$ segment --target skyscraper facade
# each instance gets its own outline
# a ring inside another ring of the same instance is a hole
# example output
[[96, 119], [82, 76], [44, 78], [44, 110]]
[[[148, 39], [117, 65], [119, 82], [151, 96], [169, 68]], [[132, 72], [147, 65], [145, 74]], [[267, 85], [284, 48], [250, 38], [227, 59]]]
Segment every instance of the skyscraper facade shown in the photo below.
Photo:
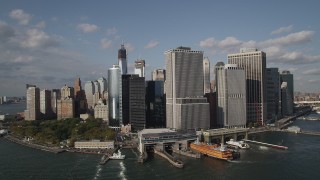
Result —
[[[122, 75], [127, 74], [127, 54], [126, 50], [124, 46], [124, 44], [122, 44], [120, 49], [118, 51], [118, 55], [119, 67]], [[110, 81], [109, 82], [110, 84]]]
[[82, 99], [82, 90], [80, 77], [79, 77], [75, 79], [74, 84], [74, 98], [78, 100]]
[[141, 77], [145, 77], [145, 60], [139, 59], [135, 61], [135, 67], [134, 74], [138, 74], [140, 78]]
[[145, 78], [143, 77], [136, 76], [132, 76], [130, 77], [129, 78], [129, 119], [131, 126], [134, 131], [141, 130], [143, 130], [146, 126], [146, 119], [145, 98]]
[[28, 83], [27, 87], [26, 104], [26, 109], [24, 112], [25, 116], [25, 120], [36, 120], [40, 119], [40, 89], [38, 88], [34, 85], [29, 85]]
[[66, 85], [62, 87], [61, 90], [61, 99], [68, 98], [74, 98], [74, 89], [73, 87], [69, 87]]
[[240, 68], [235, 64], [226, 64], [226, 65], [222, 62], [218, 62], [215, 67], [216, 86], [217, 100], [217, 123], [218, 127], [229, 128], [242, 127], [246, 127], [246, 81], [244, 68]]
[[104, 104], [102, 100], [103, 99], [100, 99], [97, 104], [94, 108], [94, 117], [96, 118], [100, 118], [105, 121], [108, 122], [109, 118], [108, 107], [108, 105]]
[[182, 129], [209, 128], [210, 124], [209, 115], [209, 105], [203, 96], [204, 88], [203, 83], [204, 79], [203, 66], [203, 51], [194, 51], [187, 47], [178, 47], [178, 48], [165, 51], [166, 65], [166, 126], [169, 128]]
[[210, 93], [210, 62], [208, 58], [206, 58], [208, 57], [204, 58], [203, 63], [204, 82], [203, 80], [204, 87], [204, 94], [209, 93]]
[[107, 81], [104, 77], [102, 77], [97, 80], [99, 82], [100, 88], [100, 96], [102, 99], [106, 99], [108, 97], [104, 97], [104, 92], [106, 92], [108, 88]]
[[294, 94], [294, 85], [293, 74], [289, 73], [291, 72], [286, 70], [281, 72], [280, 77], [281, 85], [284, 82], [286, 82], [286, 86], [288, 86], [286, 88], [288, 92], [287, 91], [288, 95], [286, 95], [291, 97], [290, 103], [289, 101], [288, 106], [287, 108], [289, 109], [288, 112], [293, 112], [293, 108]]
[[228, 64], [237, 64], [239, 68], [244, 68], [246, 76], [246, 83], [247, 89], [246, 87], [247, 95], [246, 94], [247, 101], [247, 122], [252, 123], [256, 122], [261, 124], [265, 124], [267, 112], [266, 103], [266, 89], [265, 82], [266, 60], [266, 55], [263, 51], [259, 51], [256, 49], [240, 49], [240, 53], [234, 54], [228, 54]]
[[41, 91], [40, 92], [40, 109], [41, 117], [44, 118], [51, 118], [52, 116], [51, 98], [51, 91], [45, 89]]
[[290, 89], [287, 82], [282, 82], [281, 87], [281, 112], [283, 116], [290, 116], [293, 112], [293, 103], [291, 95]]
[[113, 67], [108, 69], [108, 97], [109, 117], [109, 125], [112, 126], [119, 126], [123, 124], [122, 119], [122, 82], [120, 66], [118, 65], [113, 65]]
[[267, 68], [266, 71], [266, 80], [267, 108], [267, 119], [268, 123], [272, 123], [279, 119], [281, 116], [281, 106], [279, 102], [281, 101], [280, 97], [281, 97], [280, 79], [279, 70], [278, 68]]
[[71, 97], [66, 97], [66, 98], [58, 100], [57, 103], [57, 118], [58, 120], [68, 118], [73, 118], [75, 116], [75, 112], [74, 99]]
[[57, 102], [60, 98], [61, 100], [61, 90], [59, 89], [52, 89], [51, 92], [51, 102], [52, 112], [52, 116], [53, 118], [57, 118]]
[[85, 95], [87, 103], [88, 109], [93, 109], [94, 107], [93, 97], [95, 90], [94, 85], [92, 81], [87, 81], [85, 84]]
[[151, 79], [154, 81], [165, 81], [166, 79], [166, 70], [162, 69], [155, 69], [157, 70], [153, 70]]
[[166, 120], [165, 105], [164, 86], [164, 82], [162, 81], [147, 81], [146, 84], [146, 127], [149, 128], [162, 128], [166, 127], [166, 123], [165, 118]]

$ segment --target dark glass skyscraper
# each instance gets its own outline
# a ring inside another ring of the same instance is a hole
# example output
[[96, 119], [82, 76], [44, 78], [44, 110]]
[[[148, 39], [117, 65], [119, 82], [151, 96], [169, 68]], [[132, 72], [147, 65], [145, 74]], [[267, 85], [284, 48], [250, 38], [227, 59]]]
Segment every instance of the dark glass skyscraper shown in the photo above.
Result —
[[165, 108], [164, 86], [164, 81], [147, 81], [146, 84], [146, 127], [149, 128], [162, 128], [166, 127]]
[[141, 130], [145, 128], [146, 119], [145, 102], [145, 78], [135, 74], [131, 74], [133, 75], [122, 75], [122, 114], [123, 124], [126, 125], [130, 123], [132, 128], [134, 131]]

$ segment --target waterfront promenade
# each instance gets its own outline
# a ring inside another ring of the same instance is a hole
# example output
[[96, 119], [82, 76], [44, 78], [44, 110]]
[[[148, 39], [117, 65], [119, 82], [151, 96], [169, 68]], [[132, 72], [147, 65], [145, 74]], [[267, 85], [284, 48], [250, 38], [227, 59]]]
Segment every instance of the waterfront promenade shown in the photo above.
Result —
[[26, 141], [23, 140], [18, 138], [11, 135], [7, 135], [5, 136], [4, 137], [4, 138], [12, 142], [25, 146], [36, 149], [40, 150], [54, 153], [59, 153], [67, 151], [64, 149], [62, 149], [58, 147], [50, 147], [37, 144], [36, 144]]

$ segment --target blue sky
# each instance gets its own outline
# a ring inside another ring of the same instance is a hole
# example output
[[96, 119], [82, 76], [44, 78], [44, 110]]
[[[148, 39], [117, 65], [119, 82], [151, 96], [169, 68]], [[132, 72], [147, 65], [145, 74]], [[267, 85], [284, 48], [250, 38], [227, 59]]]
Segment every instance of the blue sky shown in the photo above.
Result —
[[157, 1], [150, 0], [140, 1], [125, 0], [119, 1], [106, 1], [98, 0], [92, 1], [76, 0], [64, 1], [58, 0], [54, 1], [32, 0], [21, 1], [13, 0], [2, 0], [0, 4], [0, 96], [14, 96], [25, 95], [25, 83], [35, 84], [43, 89], [61, 88], [64, 84], [73, 85], [73, 80], [79, 75], [83, 82], [87, 80], [95, 80], [102, 76], [106, 77], [108, 68], [117, 63], [117, 51], [123, 41], [128, 49], [129, 72], [133, 72], [133, 64], [136, 59], [141, 58], [146, 60], [146, 78], [150, 79], [152, 69], [165, 68], [164, 51], [181, 45], [204, 51], [213, 66], [219, 61], [227, 62], [227, 53], [237, 53], [241, 47], [254, 47], [267, 53], [267, 67], [277, 67], [281, 70], [290, 70], [294, 75], [296, 91], [313, 92], [319, 92], [320, 86], [320, 53], [319, 49], [320, 41], [319, 35], [320, 25], [319, 21], [320, 13], [317, 9], [320, 5], [318, 1], [251, 1], [247, 0], [207, 1], [203, 0], [195, 1], [171, 1], [167, 0]]

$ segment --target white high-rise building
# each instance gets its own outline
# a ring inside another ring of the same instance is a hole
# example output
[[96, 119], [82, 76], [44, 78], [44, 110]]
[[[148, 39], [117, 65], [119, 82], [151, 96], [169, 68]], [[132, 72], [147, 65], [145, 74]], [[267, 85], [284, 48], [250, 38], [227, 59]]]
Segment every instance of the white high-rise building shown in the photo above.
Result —
[[135, 61], [135, 67], [134, 74], [138, 74], [140, 78], [141, 77], [145, 77], [145, 60], [139, 59]]
[[262, 51], [258, 51], [257, 49], [249, 49], [241, 48], [240, 53], [234, 54], [228, 54], [228, 64], [237, 64], [239, 67], [244, 68], [246, 76], [247, 106], [247, 122], [264, 124], [267, 119], [267, 112], [266, 89], [266, 80], [265, 76], [266, 72], [266, 53]]
[[204, 58], [203, 63], [204, 82], [203, 80], [204, 87], [204, 94], [209, 93], [210, 93], [210, 62], [208, 58], [206, 58], [208, 57]]
[[108, 98], [109, 118], [109, 125], [112, 126], [119, 126], [123, 124], [122, 119], [122, 80], [121, 71], [119, 65], [113, 65], [113, 67], [108, 69]]
[[94, 102], [93, 98], [95, 96], [93, 96], [95, 91], [95, 87], [92, 81], [87, 81], [85, 84], [85, 94], [87, 102], [88, 108], [94, 108], [94, 104], [93, 100]]
[[107, 84], [107, 80], [103, 77], [99, 78], [97, 81], [99, 82], [100, 88], [100, 96], [104, 99], [108, 98], [106, 97], [104, 97], [104, 92], [106, 92], [108, 88]]
[[244, 68], [240, 68], [234, 64], [226, 64], [226, 65], [222, 62], [218, 62], [215, 67], [216, 86], [217, 100], [217, 125], [222, 128], [246, 127], [246, 81]]
[[178, 48], [165, 51], [166, 65], [166, 112], [167, 126], [168, 128], [183, 129], [208, 128], [210, 127], [209, 108], [209, 103], [207, 103], [207, 99], [203, 97], [204, 88], [203, 83], [204, 79], [203, 66], [203, 51], [194, 51], [187, 47], [178, 47]]
[[25, 116], [25, 120], [36, 120], [40, 119], [40, 89], [35, 86], [36, 85], [31, 85], [27, 84], [27, 88], [26, 103], [26, 109], [24, 112]]
[[107, 122], [108, 122], [109, 118], [108, 107], [108, 105], [105, 105], [102, 101], [102, 99], [100, 99], [94, 109], [94, 117], [96, 118], [100, 118]]
[[151, 79], [154, 81], [165, 81], [166, 79], [166, 70], [164, 69], [155, 69], [157, 70], [153, 70]]
[[52, 111], [51, 104], [51, 91], [44, 89], [45, 90], [40, 91], [40, 108], [41, 116], [44, 118], [50, 118], [52, 116], [51, 109]]

